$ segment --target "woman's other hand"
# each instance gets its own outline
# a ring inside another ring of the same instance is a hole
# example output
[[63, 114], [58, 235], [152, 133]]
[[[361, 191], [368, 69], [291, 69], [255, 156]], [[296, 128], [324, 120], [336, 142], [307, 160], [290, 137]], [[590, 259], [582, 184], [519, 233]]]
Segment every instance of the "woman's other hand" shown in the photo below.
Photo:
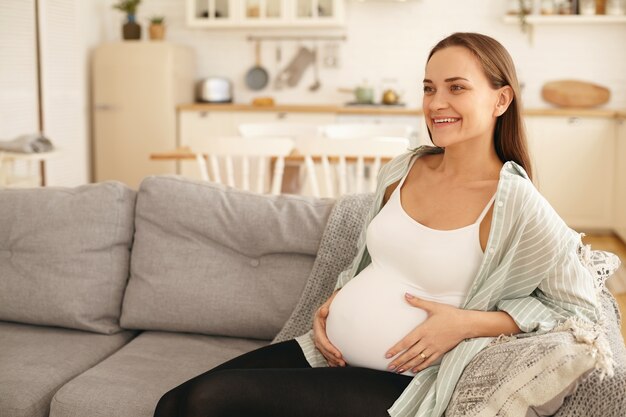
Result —
[[387, 351], [386, 357], [391, 358], [397, 355], [390, 364], [388, 369], [400, 373], [410, 370], [415, 373], [419, 372], [429, 366], [444, 354], [456, 346], [469, 335], [468, 329], [464, 319], [464, 310], [445, 304], [420, 299], [407, 293], [405, 297], [408, 303], [423, 310], [428, 314], [428, 318]]
[[326, 333], [326, 320], [328, 316], [330, 306], [335, 296], [339, 290], [336, 290], [325, 303], [321, 305], [314, 315], [313, 326], [315, 347], [319, 350], [326, 359], [331, 367], [345, 366], [345, 362], [342, 357], [341, 353], [329, 340]]

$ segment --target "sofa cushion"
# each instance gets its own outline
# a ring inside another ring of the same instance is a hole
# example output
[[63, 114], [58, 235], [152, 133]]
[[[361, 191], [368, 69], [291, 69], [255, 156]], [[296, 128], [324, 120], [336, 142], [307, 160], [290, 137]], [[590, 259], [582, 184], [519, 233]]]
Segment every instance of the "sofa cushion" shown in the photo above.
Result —
[[351, 265], [356, 255], [358, 248], [358, 237], [363, 229], [367, 212], [371, 209], [374, 201], [374, 194], [361, 194], [345, 195], [338, 198], [326, 225], [315, 262], [305, 287], [297, 304], [289, 319], [274, 339], [273, 343], [289, 340], [304, 334], [312, 328], [312, 323], [315, 310], [331, 295], [335, 288], [339, 274]]
[[270, 339], [276, 335], [288, 318], [298, 300], [312, 267], [327, 219], [335, 200], [284, 195], [280, 196], [259, 195], [205, 182], [188, 180], [173, 176], [160, 176], [144, 179], [138, 193], [135, 226], [136, 230], [131, 261], [131, 275], [124, 299], [121, 322], [124, 328], [176, 331], [250, 338]]
[[268, 341], [209, 336], [148, 331], [141, 334], [113, 355], [68, 383], [59, 390], [52, 400], [50, 417], [152, 417], [158, 401], [163, 394], [191, 378], [208, 370], [219, 364], [246, 352], [265, 345]]
[[126, 343], [134, 336], [134, 332], [122, 332], [112, 335], [105, 335], [68, 329], [35, 326], [14, 323], [0, 322], [0, 416], [21, 417], [47, 417], [51, 400], [56, 391], [67, 382], [114, 352]]
[[586, 343], [576, 342], [570, 332], [554, 332], [541, 335], [524, 337], [503, 343], [497, 341], [479, 353], [466, 367], [459, 381], [446, 411], [446, 416], [491, 416], [518, 415], [520, 410], [525, 410], [527, 416], [549, 416], [556, 415], [562, 417], [587, 416], [622, 417], [626, 407], [626, 379], [625, 375], [626, 354], [616, 315], [614, 298], [606, 290], [601, 293], [602, 326], [614, 360], [614, 375], [602, 378], [602, 370], [594, 368], [596, 353], [593, 346]]
[[517, 340], [493, 344], [477, 355], [465, 369], [463, 375], [456, 387], [450, 403], [446, 411], [446, 416], [491, 417], [508, 415], [549, 416], [553, 415], [563, 403], [565, 397], [573, 393], [582, 379], [593, 370], [595, 360], [588, 345], [576, 342], [573, 335], [568, 332], [555, 332], [533, 337], [528, 337]]
[[41, 325], [49, 325], [105, 333], [120, 332], [119, 319], [124, 289], [128, 278], [130, 251], [133, 229], [135, 192], [120, 183], [109, 182], [70, 188], [6, 189], [0, 191], [0, 295], [0, 320]]

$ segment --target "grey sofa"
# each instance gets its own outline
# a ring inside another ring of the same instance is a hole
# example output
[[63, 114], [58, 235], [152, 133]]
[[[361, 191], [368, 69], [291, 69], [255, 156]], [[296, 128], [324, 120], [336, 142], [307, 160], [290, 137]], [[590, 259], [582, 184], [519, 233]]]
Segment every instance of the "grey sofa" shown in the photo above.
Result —
[[[290, 337], [310, 326], [310, 314], [332, 290], [337, 274], [354, 257], [356, 238], [372, 196], [355, 196], [336, 201], [292, 196], [262, 196], [171, 176], [146, 178], [137, 193], [119, 183], [111, 182], [78, 187], [28, 190], [0, 190], [0, 417], [138, 417], [151, 416], [160, 396], [174, 386], [232, 357], [282, 338]], [[619, 329], [619, 311], [612, 309], [608, 330], [616, 344], [616, 377], [610, 380], [612, 398], [626, 394], [626, 360]], [[626, 409], [626, 403], [611, 400], [606, 416]], [[606, 381], [592, 381], [592, 389], [601, 390]], [[607, 292], [604, 303], [614, 309], [614, 301]]]

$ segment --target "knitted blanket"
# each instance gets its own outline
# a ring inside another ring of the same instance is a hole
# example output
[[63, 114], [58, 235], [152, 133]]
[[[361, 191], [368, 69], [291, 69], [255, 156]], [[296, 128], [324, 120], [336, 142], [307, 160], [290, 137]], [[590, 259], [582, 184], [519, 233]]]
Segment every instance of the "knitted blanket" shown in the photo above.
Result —
[[374, 201], [374, 194], [357, 194], [340, 197], [333, 208], [322, 236], [317, 256], [301, 297], [289, 319], [271, 343], [275, 343], [291, 339], [306, 333], [312, 328], [313, 316], [318, 307], [331, 295], [336, 284], [338, 275], [350, 265], [357, 253], [357, 243], [358, 237], [364, 225], [366, 215]]
[[626, 416], [626, 366], [626, 349], [620, 331], [621, 316], [616, 302], [613, 296], [605, 288], [600, 296], [603, 319], [602, 327], [613, 355], [613, 364], [614, 376], [601, 378], [601, 372], [597, 369], [589, 375], [572, 395], [566, 398], [562, 406], [554, 416], [559, 417], [578, 417], [587, 416], [622, 417]]

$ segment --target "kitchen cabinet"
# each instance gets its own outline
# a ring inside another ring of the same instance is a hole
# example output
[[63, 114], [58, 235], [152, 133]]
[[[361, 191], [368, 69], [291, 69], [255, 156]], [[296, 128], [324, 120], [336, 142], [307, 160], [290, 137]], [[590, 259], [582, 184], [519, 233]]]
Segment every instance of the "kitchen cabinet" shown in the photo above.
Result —
[[[180, 131], [180, 146], [187, 146], [194, 151], [202, 149], [203, 143], [217, 137], [232, 137], [239, 136], [238, 125], [246, 123], [297, 123], [319, 125], [334, 123], [336, 119], [335, 113], [309, 112], [256, 111], [183, 111], [179, 113]], [[180, 167], [180, 175], [200, 179], [198, 168], [194, 161], [182, 161]]]
[[[603, 231], [614, 230], [626, 241], [626, 122], [616, 119], [615, 112], [587, 111], [578, 116], [571, 116], [576, 113], [542, 109], [527, 112], [525, 118], [534, 173], [534, 181], [537, 188], [569, 226], [581, 232]], [[352, 109], [348, 107], [318, 106], [279, 106], [273, 109], [257, 109], [244, 105], [202, 105], [192, 104], [179, 107], [179, 144], [194, 149], [201, 149], [202, 142], [221, 136], [238, 136], [237, 125], [244, 123], [257, 123], [288, 122], [320, 125], [338, 123], [395, 123], [408, 124], [416, 128], [418, 136], [412, 139], [412, 145], [430, 144], [420, 112], [413, 109]], [[196, 162], [181, 162], [181, 174], [194, 178], [200, 178]]]
[[399, 115], [391, 116], [387, 115], [383, 116], [379, 115], [365, 115], [339, 114], [336, 123], [352, 123], [375, 124], [397, 124], [409, 126], [413, 127], [413, 133], [409, 139], [411, 148], [412, 148], [422, 145], [432, 145], [429, 139], [424, 122], [423, 116], [407, 115]]
[[344, 25], [344, 0], [187, 0], [187, 22], [189, 26], [207, 28], [231, 28], [240, 27], [244, 28], [255, 27], [300, 27], [339, 27]]
[[615, 177], [616, 181], [615, 194], [614, 225], [614, 230], [621, 239], [626, 243], [626, 113], [624, 116], [617, 121], [616, 130], [616, 151], [615, 156], [616, 172]]
[[339, 26], [343, 24], [344, 5], [343, 0], [294, 0], [287, 2], [294, 7], [290, 13], [290, 19], [292, 23], [297, 26], [311, 26], [309, 27], [334, 25]]
[[525, 118], [528, 131], [529, 147], [534, 165], [535, 183], [542, 194], [569, 226], [579, 231], [607, 230], [612, 228], [612, 216], [614, 192], [615, 158], [615, 118], [574, 117], [552, 116], [548, 117], [534, 116]]

